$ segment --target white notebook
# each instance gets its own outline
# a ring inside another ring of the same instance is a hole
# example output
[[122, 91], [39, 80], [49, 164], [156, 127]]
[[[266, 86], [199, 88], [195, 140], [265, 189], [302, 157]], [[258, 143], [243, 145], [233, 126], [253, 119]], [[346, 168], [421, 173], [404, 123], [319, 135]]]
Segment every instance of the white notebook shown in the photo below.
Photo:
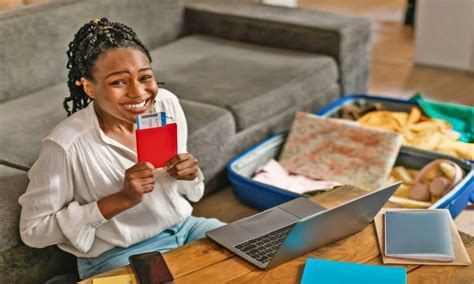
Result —
[[444, 209], [432, 209], [430, 210], [389, 211], [385, 213], [385, 255], [395, 257], [430, 260], [445, 261], [447, 262], [455, 260], [454, 251], [449, 222], [449, 211]]

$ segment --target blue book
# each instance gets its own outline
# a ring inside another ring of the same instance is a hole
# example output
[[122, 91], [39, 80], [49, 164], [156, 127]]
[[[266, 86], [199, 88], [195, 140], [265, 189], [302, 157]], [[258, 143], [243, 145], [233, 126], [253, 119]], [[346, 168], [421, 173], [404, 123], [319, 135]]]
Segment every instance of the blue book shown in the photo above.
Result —
[[369, 283], [400, 284], [406, 284], [406, 269], [404, 268], [383, 266], [376, 265], [360, 264], [308, 258], [305, 265], [303, 275], [301, 280], [301, 284], [316, 284], [323, 283], [321, 284], [364, 283]]
[[433, 209], [431, 210], [388, 211], [385, 214], [385, 256], [443, 261], [453, 261], [455, 257], [454, 252], [450, 226], [449, 211]]

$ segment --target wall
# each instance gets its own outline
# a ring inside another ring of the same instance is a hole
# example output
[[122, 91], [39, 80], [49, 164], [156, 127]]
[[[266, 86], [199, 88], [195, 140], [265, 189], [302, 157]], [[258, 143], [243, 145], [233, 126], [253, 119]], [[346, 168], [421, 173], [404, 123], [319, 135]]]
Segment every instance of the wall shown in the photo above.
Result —
[[417, 12], [416, 16], [415, 53], [415, 62], [420, 64], [451, 68], [469, 71], [474, 71], [474, 0], [418, 0], [416, 8]]
[[50, 2], [53, 0], [0, 0], [0, 11], [4, 10], [17, 8], [22, 7], [22, 6], [37, 3], [46, 2]]

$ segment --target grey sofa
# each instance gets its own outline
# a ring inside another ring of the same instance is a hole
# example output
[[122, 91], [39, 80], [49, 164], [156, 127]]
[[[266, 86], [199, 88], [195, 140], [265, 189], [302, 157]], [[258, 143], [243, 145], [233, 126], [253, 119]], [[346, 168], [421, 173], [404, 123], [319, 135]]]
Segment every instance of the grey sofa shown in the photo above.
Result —
[[41, 139], [60, 121], [67, 116], [61, 104], [68, 91], [66, 85], [66, 54], [67, 44], [81, 25], [93, 18], [107, 17], [111, 20], [126, 23], [136, 31], [151, 51], [154, 60], [153, 66], [160, 81], [166, 81], [165, 87], [179, 96], [189, 124], [189, 150], [197, 156], [206, 178], [207, 193], [225, 184], [225, 166], [230, 158], [272, 133], [287, 130], [296, 110], [315, 111], [344, 94], [367, 92], [370, 57], [370, 24], [368, 20], [318, 12], [230, 1], [189, 1], [185, 3], [174, 0], [103, 0], [98, 1], [58, 1], [30, 6], [22, 9], [0, 12], [0, 219], [0, 283], [41, 283], [57, 274], [75, 273], [75, 258], [54, 247], [33, 250], [21, 243], [18, 231], [19, 207], [17, 199], [25, 190], [28, 182], [27, 171], [37, 158]]

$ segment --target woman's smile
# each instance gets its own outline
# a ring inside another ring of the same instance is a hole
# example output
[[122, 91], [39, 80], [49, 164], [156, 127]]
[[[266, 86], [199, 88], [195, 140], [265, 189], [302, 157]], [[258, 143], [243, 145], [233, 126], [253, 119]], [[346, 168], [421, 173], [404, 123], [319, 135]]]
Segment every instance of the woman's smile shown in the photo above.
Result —
[[144, 112], [147, 108], [150, 103], [151, 99], [151, 98], [144, 100], [134, 103], [124, 103], [120, 104], [124, 109], [130, 112], [137, 114]]

